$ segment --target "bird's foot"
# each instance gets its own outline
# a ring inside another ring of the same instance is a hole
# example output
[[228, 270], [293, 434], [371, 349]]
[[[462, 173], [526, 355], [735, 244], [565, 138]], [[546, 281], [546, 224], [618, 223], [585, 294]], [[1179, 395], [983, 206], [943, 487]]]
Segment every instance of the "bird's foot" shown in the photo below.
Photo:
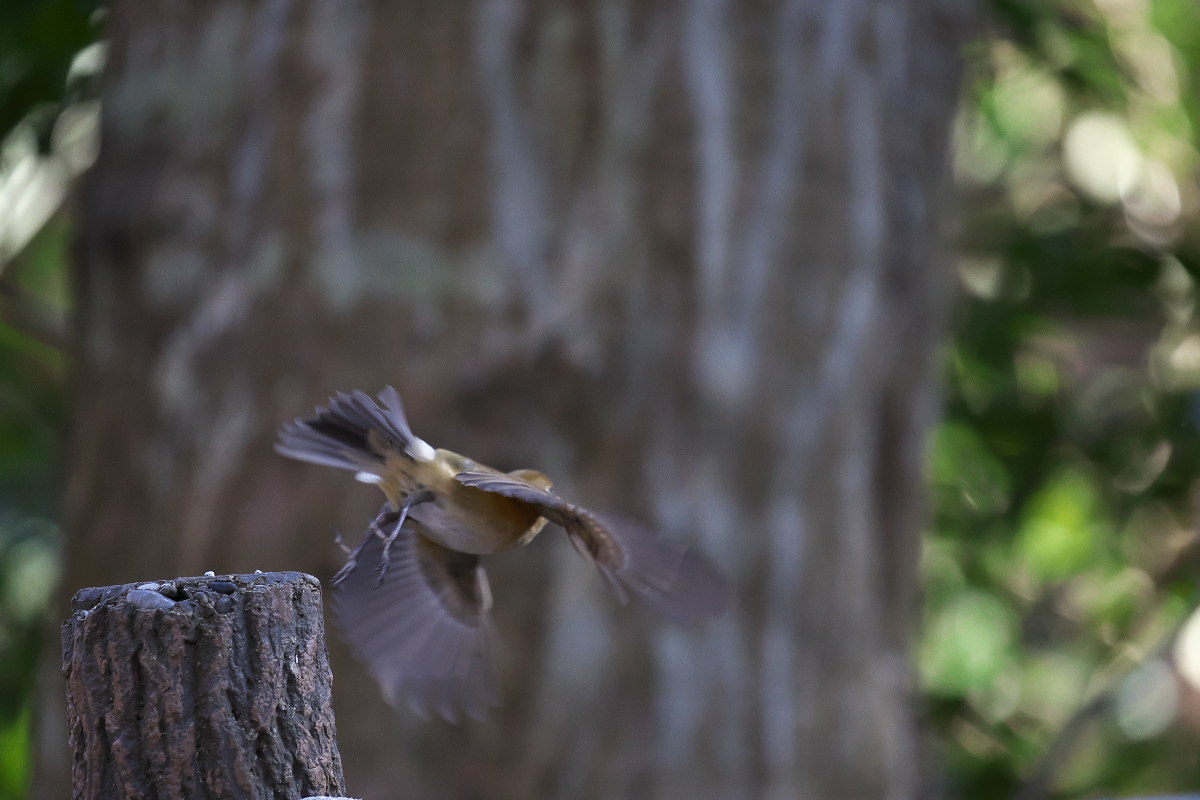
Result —
[[[381, 513], [372, 521], [362, 542], [352, 550], [346, 545], [340, 532], [336, 533], [335, 540], [347, 555], [347, 560], [343, 567], [333, 576], [332, 585], [336, 587], [342, 583], [354, 570], [357, 566], [358, 559], [362, 552], [373, 536], [378, 536], [386, 541], [388, 537], [381, 528], [382, 520], [392, 512]], [[386, 549], [385, 551], [385, 564], [386, 562]]]
[[390, 551], [393, 544], [400, 534], [406, 516], [401, 515], [400, 519], [387, 536], [383, 540], [383, 550], [381, 562], [378, 568], [378, 575], [375, 587], [377, 589], [382, 585], [386, 577], [390, 563]]
[[390, 565], [390, 551], [393, 544], [400, 534], [404, 524], [407, 521], [410, 509], [415, 505], [432, 500], [434, 495], [428, 490], [422, 490], [410, 494], [405, 500], [398, 512], [398, 518], [391, 530], [385, 537], [373, 523], [373, 527], [383, 539], [383, 551], [381, 561], [378, 570], [378, 577], [375, 588], [379, 588], [383, 584]]

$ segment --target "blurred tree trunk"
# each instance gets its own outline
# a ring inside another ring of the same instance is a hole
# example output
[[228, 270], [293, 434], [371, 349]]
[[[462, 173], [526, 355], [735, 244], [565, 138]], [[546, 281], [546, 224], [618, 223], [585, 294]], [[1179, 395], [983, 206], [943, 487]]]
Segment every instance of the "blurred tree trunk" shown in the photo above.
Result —
[[[540, 466], [573, 498], [637, 514], [714, 555], [739, 585], [735, 610], [695, 632], [663, 629], [612, 602], [591, 569], [551, 536], [497, 563], [494, 585], [507, 652], [504, 703], [489, 723], [454, 729], [385, 710], [361, 669], [335, 650], [337, 721], [351, 794], [382, 797], [914, 797], [918, 784], [910, 641], [915, 617], [922, 443], [936, 409], [935, 349], [941, 335], [945, 265], [936, 222], [970, 3], [953, 0], [798, 2], [391, 3], [320, 0], [119, 0], [112, 5], [101, 154], [86, 189], [79, 254], [79, 375], [66, 509], [71, 544], [66, 589], [205, 571], [304, 569], [327, 578], [336, 566], [331, 530], [361, 531], [379, 499], [343, 475], [278, 459], [270, 446], [278, 422], [308, 411], [335, 389], [396, 384], [422, 437], [502, 467]], [[53, 797], [54, 747], [44, 750], [40, 787]]]

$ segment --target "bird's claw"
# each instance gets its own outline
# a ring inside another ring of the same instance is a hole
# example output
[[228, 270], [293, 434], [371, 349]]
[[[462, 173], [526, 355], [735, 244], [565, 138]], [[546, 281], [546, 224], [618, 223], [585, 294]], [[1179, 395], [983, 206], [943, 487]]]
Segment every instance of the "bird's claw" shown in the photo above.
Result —
[[[335, 534], [335, 541], [347, 555], [347, 561], [334, 576], [331, 582], [333, 586], [337, 586], [347, 579], [357, 566], [357, 561], [363, 550], [369, 542], [372, 536], [379, 536], [387, 541], [387, 537], [384, 537], [380, 526], [381, 520], [386, 515], [381, 512], [371, 523], [361, 544], [352, 550], [346, 545], [340, 531]], [[386, 563], [387, 550], [385, 547], [385, 565]]]
[[383, 547], [383, 551], [380, 564], [377, 571], [377, 580], [374, 588], [378, 589], [383, 583], [387, 574], [390, 562], [390, 551], [392, 544], [399, 533], [400, 529], [399, 523], [388, 536], [384, 538]]
[[393, 544], [400, 534], [404, 524], [407, 521], [410, 509], [415, 505], [432, 500], [434, 495], [427, 490], [420, 490], [409, 495], [399, 510], [397, 520], [388, 535], [384, 536], [377, 524], [380, 518], [376, 517], [376, 522], [372, 524], [372, 532], [383, 537], [383, 551], [380, 565], [378, 569], [378, 578], [374, 588], [378, 589], [383, 584], [390, 565], [390, 551]]

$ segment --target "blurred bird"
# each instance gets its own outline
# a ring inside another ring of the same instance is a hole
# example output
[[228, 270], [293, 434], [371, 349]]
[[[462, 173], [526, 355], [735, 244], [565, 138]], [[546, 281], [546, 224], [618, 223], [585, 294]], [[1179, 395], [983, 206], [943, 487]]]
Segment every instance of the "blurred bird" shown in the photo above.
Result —
[[410, 431], [397, 390], [387, 386], [379, 395], [380, 405], [363, 392], [339, 393], [311, 417], [283, 425], [275, 450], [288, 457], [354, 471], [358, 480], [379, 485], [387, 499], [359, 547], [347, 551], [348, 561], [335, 577], [334, 616], [349, 646], [377, 678], [391, 704], [403, 700], [424, 718], [433, 712], [452, 722], [463, 712], [477, 719], [498, 700], [492, 655], [495, 637], [489, 615], [493, 600], [481, 557], [527, 544], [550, 521], [562, 527], [579, 552], [593, 561], [623, 604], [633, 595], [669, 620], [684, 623], [719, 614], [729, 600], [726, 582], [707, 560], [619, 516], [596, 513], [565, 501], [552, 491], [550, 478], [532, 469], [504, 473], [447, 450], [435, 449]]

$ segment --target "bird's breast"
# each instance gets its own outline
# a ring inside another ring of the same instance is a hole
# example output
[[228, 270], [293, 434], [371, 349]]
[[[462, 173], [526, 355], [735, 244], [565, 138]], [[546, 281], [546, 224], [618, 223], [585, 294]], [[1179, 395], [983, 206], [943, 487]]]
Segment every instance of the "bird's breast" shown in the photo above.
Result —
[[525, 543], [545, 525], [536, 508], [530, 504], [470, 487], [456, 485], [447, 491], [435, 493], [432, 500], [413, 506], [409, 514], [423, 525], [427, 536], [449, 549], [472, 554], [488, 554], [510, 549]]

